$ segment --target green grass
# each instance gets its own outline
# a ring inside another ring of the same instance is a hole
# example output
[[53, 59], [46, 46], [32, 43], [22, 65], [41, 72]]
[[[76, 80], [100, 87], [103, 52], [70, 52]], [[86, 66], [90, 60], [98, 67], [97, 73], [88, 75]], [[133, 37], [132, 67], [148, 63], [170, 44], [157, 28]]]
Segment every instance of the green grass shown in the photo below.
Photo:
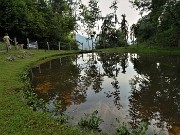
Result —
[[[22, 93], [18, 90], [21, 89], [24, 85], [20, 80], [20, 75], [26, 68], [31, 66], [32, 64], [48, 60], [59, 55], [65, 55], [74, 53], [78, 53], [78, 51], [55, 51], [33, 50], [23, 50], [28, 53], [35, 54], [31, 56], [24, 58], [18, 58], [14, 61], [7, 60], [8, 57], [12, 56], [16, 57], [23, 54], [22, 50], [16, 50], [13, 48], [7, 53], [0, 50], [0, 135], [58, 135], [79, 135], [100, 134], [91, 132], [87, 133], [80, 130], [75, 127], [69, 127], [65, 125], [58, 124], [56, 120], [52, 118], [51, 114], [40, 112], [36, 112], [31, 109], [26, 103]], [[138, 49], [132, 46], [126, 49], [122, 48], [117, 49], [105, 49], [99, 51], [108, 52], [139, 52], [144, 53], [149, 52], [153, 52], [157, 53], [161, 52], [170, 53], [168, 52], [180, 54], [180, 50], [174, 49], [163, 49], [163, 50], [155, 48], [139, 47]], [[0, 44], [1, 49], [2, 44]]]
[[[25, 101], [22, 95], [23, 95], [19, 90], [23, 85], [23, 84], [20, 80], [20, 75], [27, 67], [28, 66], [34, 63], [38, 62], [44, 58], [48, 58], [54, 56], [74, 53], [78, 51], [54, 51], [34, 50], [24, 50], [29, 53], [33, 53], [34, 55], [27, 57], [23, 59], [22, 58], [18, 58], [14, 61], [8, 61], [7, 58], [11, 56], [17, 56], [22, 54], [22, 51], [18, 50], [13, 49], [8, 52], [9, 53], [1, 52], [0, 53], [0, 126], [0, 134], [3, 135], [36, 135], [34, 134], [41, 135], [58, 135], [62, 134], [69, 135], [76, 134], [80, 135], [89, 134], [91, 133], [85, 133], [74, 127], [68, 127], [65, 125], [58, 124], [56, 120], [51, 117], [50, 114], [45, 113], [41, 112], [36, 112], [26, 105]], [[90, 134], [94, 134], [96, 133], [92, 133]], [[49, 59], [44, 59], [47, 60]]]
[[137, 45], [132, 45], [127, 48], [117, 48], [103, 49], [100, 51], [112, 53], [118, 52], [122, 52], [135, 53], [140, 53], [147, 54], [151, 53], [158, 54], [175, 54], [179, 55], [180, 53], [180, 48], [167, 48], [147, 46], [148, 45], [141, 44], [140, 46], [139, 44], [137, 48]]

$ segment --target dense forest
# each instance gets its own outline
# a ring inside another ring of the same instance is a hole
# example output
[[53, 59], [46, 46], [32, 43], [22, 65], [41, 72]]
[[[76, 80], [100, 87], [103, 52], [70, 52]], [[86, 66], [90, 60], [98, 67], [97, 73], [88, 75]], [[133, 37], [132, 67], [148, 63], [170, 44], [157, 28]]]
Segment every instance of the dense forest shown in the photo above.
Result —
[[[137, 10], [139, 10], [142, 17], [137, 23], [131, 26], [132, 35], [135, 35], [136, 38], [138, 43], [140, 43], [144, 42], [151, 45], [162, 46], [176, 47], [180, 47], [180, 1], [178, 0], [130, 0], [131, 2]], [[147, 14], [143, 16], [144, 12], [145, 13]]]
[[0, 37], [4, 36], [4, 32], [9, 34], [11, 38], [16, 37], [19, 42], [26, 42], [26, 38], [28, 38], [33, 41], [43, 41], [56, 42], [60, 41], [65, 42], [70, 42], [71, 44], [75, 44], [72, 40], [72, 36], [71, 32], [75, 29], [75, 25], [76, 21], [72, 14], [72, 10], [69, 3], [67, 1], [63, 0], [48, 0], [50, 1], [44, 0], [0, 0]]
[[[75, 34], [80, 30], [83, 25], [84, 30], [88, 36], [87, 41], [90, 40], [94, 41], [94, 44], [92, 44], [92, 48], [126, 47], [128, 44], [127, 42], [130, 38], [133, 44], [139, 44], [144, 43], [148, 45], [154, 46], [167, 47], [180, 47], [180, 0], [130, 0], [133, 6], [138, 10], [142, 17], [138, 20], [137, 24], [133, 24], [133, 25], [129, 27], [126, 19], [126, 15], [122, 13], [122, 18], [117, 18], [117, 4], [118, 0], [113, 0], [109, 8], [113, 12], [102, 17], [98, 4], [98, 0], [89, 0], [89, 5], [84, 5], [81, 0], [0, 0], [0, 38], [2, 39], [4, 33], [9, 33], [10, 37], [12, 38], [16, 37], [19, 42], [26, 43], [26, 39], [29, 38], [30, 40], [47, 42], [56, 43], [59, 41], [72, 45], [73, 49], [77, 49], [77, 44], [73, 38]], [[98, 21], [102, 22], [100, 27]], [[80, 26], [79, 23], [84, 24]]]

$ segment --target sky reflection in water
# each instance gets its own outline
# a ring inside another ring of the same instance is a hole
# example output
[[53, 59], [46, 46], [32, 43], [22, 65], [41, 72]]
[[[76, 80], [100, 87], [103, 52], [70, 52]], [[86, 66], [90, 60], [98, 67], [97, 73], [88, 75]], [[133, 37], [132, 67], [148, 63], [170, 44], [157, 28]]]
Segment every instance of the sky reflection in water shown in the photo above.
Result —
[[168, 132], [173, 133], [178, 133], [180, 130], [180, 73], [180, 56], [165, 56], [141, 55], [124, 53], [122, 54], [88, 53], [90, 54], [82, 54], [59, 58], [42, 64], [32, 69], [31, 78], [33, 86], [40, 97], [46, 100], [48, 109], [53, 115], [57, 115], [62, 112], [66, 113], [70, 116], [73, 116], [73, 120], [69, 121], [73, 124], [77, 124], [80, 119], [84, 116], [84, 113], [91, 113], [96, 110], [98, 110], [99, 114], [104, 121], [100, 127], [104, 132], [113, 133], [116, 126], [123, 123], [123, 122], [128, 123], [134, 127], [138, 126], [141, 121], [149, 122], [149, 134], [155, 129], [164, 133], [168, 134]]

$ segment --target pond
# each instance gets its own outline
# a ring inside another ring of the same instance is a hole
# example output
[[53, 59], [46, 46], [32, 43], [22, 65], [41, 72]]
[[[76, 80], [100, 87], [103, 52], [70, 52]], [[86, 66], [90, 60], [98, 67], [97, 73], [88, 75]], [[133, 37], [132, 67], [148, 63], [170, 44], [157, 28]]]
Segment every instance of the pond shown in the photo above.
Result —
[[36, 67], [32, 68], [30, 73], [32, 85], [39, 97], [44, 99], [46, 103], [46, 106], [51, 113], [56, 116], [63, 112], [63, 113], [73, 117], [70, 121], [71, 124], [77, 124], [84, 115], [84, 113], [91, 113], [97, 109], [98, 115], [105, 121], [99, 126], [102, 131], [110, 134], [114, 133], [116, 127], [124, 123], [135, 127], [139, 125], [141, 121], [148, 122], [148, 134], [152, 134], [155, 131], [165, 134], [179, 135], [180, 131], [180, 56], [172, 55], [166, 55], [168, 56], [150, 54], [146, 55], [123, 53], [118, 54], [116, 53], [89, 53], [85, 54], [78, 54], [51, 60]]

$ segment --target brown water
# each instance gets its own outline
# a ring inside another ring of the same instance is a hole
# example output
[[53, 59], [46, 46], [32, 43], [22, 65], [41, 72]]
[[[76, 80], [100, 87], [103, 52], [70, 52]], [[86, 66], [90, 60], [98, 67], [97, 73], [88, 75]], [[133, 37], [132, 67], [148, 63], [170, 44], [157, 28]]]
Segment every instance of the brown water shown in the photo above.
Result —
[[121, 54], [90, 53], [88, 54], [79, 54], [52, 60], [33, 68], [30, 73], [33, 86], [40, 97], [46, 101], [46, 106], [53, 115], [57, 115], [62, 112], [74, 118], [69, 122], [72, 124], [77, 124], [80, 119], [84, 116], [84, 113], [91, 113], [96, 110], [98, 110], [98, 115], [105, 121], [99, 126], [103, 131], [112, 134], [117, 126], [123, 123], [127, 123], [133, 127], [138, 126], [141, 121], [149, 122], [148, 134], [153, 134], [155, 129], [159, 133], [163, 134], [180, 135], [180, 56], [176, 56], [146, 55], [142, 55], [125, 53]]

